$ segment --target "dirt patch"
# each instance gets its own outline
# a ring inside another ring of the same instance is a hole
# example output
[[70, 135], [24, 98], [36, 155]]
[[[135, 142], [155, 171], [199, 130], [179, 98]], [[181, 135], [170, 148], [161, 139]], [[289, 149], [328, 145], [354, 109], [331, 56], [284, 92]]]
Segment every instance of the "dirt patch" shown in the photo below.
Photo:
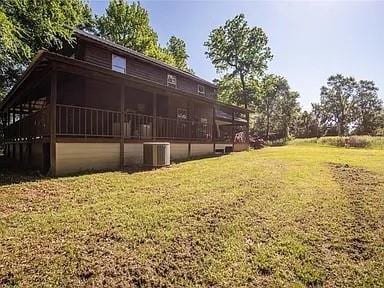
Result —
[[342, 189], [346, 194], [349, 201], [349, 205], [353, 220], [345, 223], [345, 227], [348, 232], [348, 244], [344, 249], [352, 260], [358, 261], [370, 259], [374, 254], [370, 237], [379, 227], [379, 220], [373, 216], [370, 209], [368, 209], [372, 204], [372, 200], [376, 198], [371, 196], [383, 190], [383, 180], [380, 176], [361, 168], [353, 167], [347, 164], [340, 164], [330, 163], [330, 166], [333, 173], [334, 180], [339, 183]]

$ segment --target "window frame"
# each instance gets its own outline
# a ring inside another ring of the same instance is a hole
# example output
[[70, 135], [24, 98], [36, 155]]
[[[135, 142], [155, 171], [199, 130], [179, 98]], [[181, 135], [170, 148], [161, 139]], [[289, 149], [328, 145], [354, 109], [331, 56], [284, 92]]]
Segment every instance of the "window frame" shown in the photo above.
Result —
[[[205, 95], [205, 86], [200, 84], [198, 84], [197, 87], [197, 93], [200, 95]], [[202, 91], [200, 91], [200, 88], [202, 88]]]
[[[127, 61], [126, 57], [112, 53], [111, 60], [111, 69], [116, 72], [123, 73], [121, 74], [126, 74], [127, 68]], [[117, 59], [124, 60], [124, 67], [123, 67], [119, 65], [114, 64], [114, 59]]]
[[[177, 79], [176, 75], [170, 74], [168, 72], [167, 77], [167, 86], [173, 87], [176, 88], [177, 86]], [[169, 80], [172, 79], [171, 81]]]

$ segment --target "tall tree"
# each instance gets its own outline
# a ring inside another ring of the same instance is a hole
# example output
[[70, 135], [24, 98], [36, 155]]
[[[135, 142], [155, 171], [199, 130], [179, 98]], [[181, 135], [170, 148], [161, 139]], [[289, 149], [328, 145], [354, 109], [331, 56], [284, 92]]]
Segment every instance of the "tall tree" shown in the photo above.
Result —
[[215, 29], [210, 33], [209, 38], [204, 44], [207, 48], [206, 56], [208, 56], [219, 73], [225, 73], [230, 77], [239, 78], [241, 85], [242, 91], [240, 91], [244, 106], [248, 108], [251, 95], [247, 94], [247, 82], [254, 77], [260, 77], [267, 68], [268, 61], [272, 59], [271, 49], [267, 46], [268, 42], [268, 38], [262, 29], [258, 27], [250, 27], [245, 19], [244, 14], [239, 14], [232, 19], [226, 21], [225, 25]]
[[106, 10], [105, 14], [97, 19], [97, 29], [99, 36], [131, 49], [139, 52], [156, 59], [160, 60], [183, 70], [190, 71], [187, 64], [188, 56], [186, 52], [186, 46], [184, 41], [174, 36], [169, 41], [167, 47], [161, 47], [158, 40], [158, 35], [150, 25], [150, 20], [148, 11], [137, 2], [128, 3], [126, 0], [111, 0]]
[[158, 43], [158, 35], [152, 28], [150, 25], [150, 19], [147, 10], [141, 6], [139, 2], [133, 2], [130, 4], [124, 0], [111, 0], [105, 12], [105, 14], [97, 19], [97, 26], [100, 36], [113, 42], [132, 49], [139, 52], [147, 54], [153, 49], [157, 49]]
[[321, 89], [320, 106], [328, 125], [336, 125], [338, 130], [338, 135], [341, 136], [345, 135], [348, 131], [349, 125], [353, 122], [356, 109], [357, 81], [352, 77], [345, 77], [338, 73], [337, 75], [329, 77], [327, 82], [327, 86], [323, 86]]
[[167, 48], [166, 48], [169, 54], [174, 58], [175, 62], [175, 66], [180, 69], [187, 71], [189, 71], [188, 65], [187, 62], [189, 55], [187, 54], [185, 41], [175, 36], [171, 36], [167, 44]]
[[356, 134], [373, 134], [379, 125], [380, 118], [379, 117], [382, 110], [382, 102], [378, 95], [378, 89], [373, 81], [369, 81], [361, 80], [358, 84], [358, 89], [355, 101], [357, 106], [356, 110], [357, 114], [354, 118], [356, 119]]
[[282, 131], [285, 138], [289, 138], [290, 136], [290, 129], [295, 119], [300, 110], [300, 107], [298, 101], [300, 95], [298, 92], [294, 91], [284, 91], [281, 95], [279, 108], [281, 117], [280, 116]]
[[[289, 96], [289, 86], [287, 80], [280, 76], [274, 75], [266, 75], [261, 81], [257, 81], [255, 84], [257, 91], [256, 110], [260, 118], [264, 124], [262, 125], [264, 128], [265, 137], [268, 141], [270, 134], [272, 125], [282, 121], [281, 109], [283, 105], [282, 104], [284, 98]], [[259, 123], [261, 123], [260, 119]]]
[[319, 120], [316, 113], [316, 108], [312, 108], [312, 110], [308, 111], [299, 112], [295, 120], [295, 132], [294, 130], [295, 135], [293, 136], [300, 138], [308, 138], [319, 137], [320, 133]]
[[73, 30], [74, 27], [84, 28], [92, 26], [92, 20], [91, 11], [88, 5], [81, 0], [55, 0], [45, 1], [23, 0], [8, 0], [0, 2], [0, 97], [6, 93], [15, 82], [33, 56], [38, 50], [43, 48], [51, 50], [57, 50], [63, 47], [63, 43], [71, 43]]

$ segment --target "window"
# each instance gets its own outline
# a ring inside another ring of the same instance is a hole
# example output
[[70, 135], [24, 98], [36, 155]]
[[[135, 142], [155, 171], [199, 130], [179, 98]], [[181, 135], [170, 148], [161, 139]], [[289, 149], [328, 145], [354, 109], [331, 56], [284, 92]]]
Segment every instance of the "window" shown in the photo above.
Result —
[[201, 95], [205, 95], [205, 87], [202, 85], [198, 84], [197, 89], [198, 87], [197, 91], [198, 89], [198, 94]]
[[176, 76], [169, 74], [167, 76], [167, 84], [168, 86], [177, 87], [177, 81]]
[[122, 73], [126, 73], [126, 59], [123, 57], [116, 55], [112, 54], [112, 70], [115, 71]]
[[177, 108], [177, 119], [182, 120], [187, 120], [187, 109], [179, 108]]

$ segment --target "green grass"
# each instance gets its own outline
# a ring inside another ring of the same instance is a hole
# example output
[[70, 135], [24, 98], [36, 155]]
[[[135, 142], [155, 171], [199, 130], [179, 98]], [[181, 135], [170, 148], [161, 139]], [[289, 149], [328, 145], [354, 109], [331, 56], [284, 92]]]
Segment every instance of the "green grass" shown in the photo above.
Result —
[[33, 181], [28, 177], [21, 183], [0, 186], [0, 286], [11, 287], [266, 287], [384, 287], [384, 151], [310, 146], [289, 145], [182, 163], [160, 170], [132, 174], [115, 172]]
[[328, 136], [330, 137], [313, 138], [295, 139], [289, 142], [290, 145], [300, 145], [298, 146], [318, 144], [324, 146], [344, 147], [355, 148], [379, 149], [384, 149], [384, 137], [376, 136], [352, 136], [348, 137]]

